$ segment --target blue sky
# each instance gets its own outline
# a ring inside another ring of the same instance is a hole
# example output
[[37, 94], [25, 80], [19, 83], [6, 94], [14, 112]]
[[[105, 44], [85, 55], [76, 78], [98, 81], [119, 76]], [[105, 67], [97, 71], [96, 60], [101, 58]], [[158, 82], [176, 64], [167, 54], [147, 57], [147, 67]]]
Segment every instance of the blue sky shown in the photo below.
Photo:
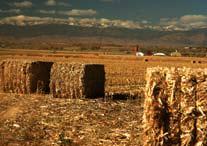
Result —
[[[43, 23], [45, 18], [45, 23], [50, 19], [56, 19], [56, 24], [59, 20], [70, 25], [85, 25], [91, 27], [94, 25], [99, 25], [105, 27], [113, 25], [119, 27], [125, 27], [135, 29], [146, 28], [157, 29], [182, 30], [186, 30], [200, 28], [207, 28], [207, 0], [0, 0], [0, 24], [9, 24], [10, 19], [12, 24], [16, 25], [35, 24]], [[37, 23], [31, 22], [34, 18]], [[52, 20], [49, 22], [52, 23]], [[29, 20], [31, 23], [28, 23]]]

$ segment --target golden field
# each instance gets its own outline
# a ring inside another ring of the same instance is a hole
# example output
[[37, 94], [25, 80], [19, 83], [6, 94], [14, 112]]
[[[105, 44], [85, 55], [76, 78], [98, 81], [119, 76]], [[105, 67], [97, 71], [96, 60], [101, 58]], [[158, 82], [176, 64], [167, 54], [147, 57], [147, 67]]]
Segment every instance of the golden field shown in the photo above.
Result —
[[[142, 117], [146, 68], [148, 67], [163, 66], [167, 67], [176, 66], [183, 66], [195, 68], [202, 68], [207, 67], [207, 58], [175, 57], [154, 57], [150, 56], [144, 57], [137, 57], [130, 55], [114, 55], [99, 53], [81, 53], [65, 52], [51, 53], [47, 51], [26, 51], [20, 50], [10, 51], [0, 51], [0, 59], [27, 59], [53, 61], [91, 63], [99, 63], [105, 65], [106, 79], [105, 91], [106, 99], [87, 99], [83, 100], [75, 99], [58, 99], [54, 98], [50, 95], [40, 95], [36, 94], [30, 95], [21, 95], [0, 93], [0, 145], [20, 145], [32, 145], [36, 146], [41, 145], [46, 146], [44, 145], [87, 146], [141, 146], [142, 144], [141, 136], [142, 130]], [[120, 97], [128, 100], [114, 100]]]

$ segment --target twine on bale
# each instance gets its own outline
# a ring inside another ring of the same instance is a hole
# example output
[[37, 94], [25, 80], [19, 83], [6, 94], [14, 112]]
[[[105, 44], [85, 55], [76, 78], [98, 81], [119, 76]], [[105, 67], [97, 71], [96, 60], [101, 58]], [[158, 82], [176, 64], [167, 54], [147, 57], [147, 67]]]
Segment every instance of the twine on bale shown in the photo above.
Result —
[[147, 69], [147, 74], [146, 95], [145, 100], [143, 120], [144, 126], [145, 131], [143, 133], [144, 145], [149, 146], [179, 145], [184, 146], [189, 145], [196, 146], [205, 145], [207, 140], [207, 133], [206, 135], [207, 127], [207, 69], [176, 68], [162, 68], [159, 67], [155, 68], [151, 68]]

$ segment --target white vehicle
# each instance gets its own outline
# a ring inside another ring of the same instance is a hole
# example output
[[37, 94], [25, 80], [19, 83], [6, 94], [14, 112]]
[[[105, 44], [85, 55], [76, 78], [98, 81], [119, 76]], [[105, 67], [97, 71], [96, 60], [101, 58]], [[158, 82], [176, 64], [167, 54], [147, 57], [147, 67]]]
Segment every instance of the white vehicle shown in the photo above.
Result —
[[153, 56], [166, 56], [166, 54], [162, 53], [154, 53]]
[[136, 56], [139, 57], [140, 56], [144, 56], [144, 53], [140, 52], [136, 52]]

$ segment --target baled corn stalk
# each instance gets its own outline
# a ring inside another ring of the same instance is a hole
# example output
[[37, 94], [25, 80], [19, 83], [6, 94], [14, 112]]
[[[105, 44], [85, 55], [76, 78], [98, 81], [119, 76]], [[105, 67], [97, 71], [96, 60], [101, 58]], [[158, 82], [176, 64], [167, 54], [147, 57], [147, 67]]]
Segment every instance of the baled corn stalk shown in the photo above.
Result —
[[181, 131], [180, 125], [181, 115], [181, 111], [180, 113], [181, 107], [180, 108], [181, 96], [181, 90], [180, 92], [181, 84], [181, 79], [179, 75], [178, 70], [175, 68], [167, 69], [166, 67], [166, 76], [165, 80], [166, 84], [165, 89], [164, 89], [167, 95], [166, 98], [167, 101], [165, 110], [168, 112], [168, 117], [165, 118], [164, 126], [166, 130], [165, 133], [165, 141], [164, 141], [166, 145], [179, 145], [181, 141], [180, 135]]
[[169, 112], [165, 111], [166, 107], [166, 96], [164, 90], [166, 85], [165, 80], [165, 70], [160, 71], [155, 69], [153, 73], [150, 68], [149, 70], [148, 68], [148, 72], [150, 72], [153, 74], [148, 74], [147, 79], [150, 82], [147, 82], [146, 87], [146, 94], [144, 110], [146, 113], [143, 118], [144, 118], [145, 124], [143, 129], [145, 130], [145, 134], [147, 135], [151, 135], [149, 137], [145, 137], [144, 141], [146, 146], [150, 144], [153, 145], [162, 145], [164, 142], [165, 132], [166, 130], [163, 125], [164, 116], [167, 116], [168, 118], [168, 113]]
[[53, 95], [53, 97], [64, 98], [91, 98], [102, 97], [104, 96], [105, 76], [104, 65], [96, 64], [90, 64], [70, 63], [63, 63], [59, 62], [54, 64], [53, 65], [51, 72], [51, 77], [50, 88]]
[[207, 69], [176, 68], [147, 68], [147, 78], [146, 93], [143, 118], [144, 128], [143, 139], [144, 137], [144, 145], [150, 146], [173, 145], [178, 145], [185, 146], [189, 145], [196, 146], [201, 146], [207, 143], [207, 89]]
[[32, 61], [30, 60], [4, 60], [0, 65], [0, 78], [1, 90], [2, 92], [17, 93], [22, 93], [22, 94], [39, 92], [43, 93], [44, 92], [49, 93], [50, 72], [53, 63], [51, 62]]
[[197, 123], [196, 127], [197, 127], [196, 131], [197, 135], [197, 145], [199, 146], [201, 145], [206, 146], [207, 144], [207, 69], [198, 70], [196, 74], [197, 83], [196, 98], [196, 103], [197, 113], [196, 113], [198, 117], [197, 119]]
[[196, 75], [195, 77], [196, 71], [191, 69], [192, 68], [185, 68], [181, 70], [180, 69], [181, 83], [181, 89], [182, 93], [181, 104], [181, 115], [182, 113], [181, 120], [181, 132], [182, 130], [181, 141], [182, 145], [194, 145], [196, 141], [196, 126], [195, 128], [196, 122], [196, 98], [197, 82]]

